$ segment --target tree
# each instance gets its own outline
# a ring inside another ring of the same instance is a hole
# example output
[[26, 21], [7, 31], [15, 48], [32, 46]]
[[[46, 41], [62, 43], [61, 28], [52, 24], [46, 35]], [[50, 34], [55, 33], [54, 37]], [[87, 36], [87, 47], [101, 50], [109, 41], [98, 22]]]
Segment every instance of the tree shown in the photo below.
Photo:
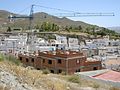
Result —
[[41, 29], [44, 31], [48, 30], [47, 29], [47, 23], [45, 22], [43, 22], [41, 26]]
[[85, 31], [87, 33], [89, 33], [90, 29], [88, 26]]
[[59, 26], [53, 23], [52, 22], [51, 29], [52, 27], [52, 31], [58, 31], [59, 30]]
[[81, 32], [82, 28], [80, 24], [78, 27], [78, 31], [79, 29]]
[[44, 31], [55, 31], [59, 30], [59, 26], [56, 24], [48, 22], [43, 22], [41, 26], [41, 29]]
[[101, 30], [96, 32], [98, 34], [96, 35], [101, 35], [102, 37], [108, 34], [105, 33], [105, 31]]
[[40, 29], [39, 25], [38, 24], [33, 28], [37, 29]]
[[92, 28], [92, 34], [95, 35], [95, 26], [92, 26], [91, 30]]
[[46, 29], [47, 31], [51, 31], [52, 30], [51, 25], [51, 23], [47, 22], [46, 26], [47, 24]]
[[7, 32], [11, 32], [12, 31], [10, 26], [9, 28], [8, 26]]
[[66, 25], [65, 30], [68, 30], [66, 31], [70, 32], [68, 25], [67, 27]]
[[74, 28], [71, 26], [68, 28], [71, 30]]

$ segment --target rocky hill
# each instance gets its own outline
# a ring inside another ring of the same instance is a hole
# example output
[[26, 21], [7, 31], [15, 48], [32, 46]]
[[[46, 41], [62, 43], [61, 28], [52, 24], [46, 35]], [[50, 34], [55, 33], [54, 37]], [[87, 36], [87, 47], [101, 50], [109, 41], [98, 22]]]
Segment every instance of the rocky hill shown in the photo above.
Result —
[[[62, 27], [67, 26], [72, 26], [76, 27], [77, 26], [82, 26], [80, 27], [85, 28], [91, 26], [93, 25], [91, 25], [81, 21], [74, 21], [69, 19], [65, 17], [61, 18], [54, 16], [48, 14], [43, 12], [36, 12], [38, 13], [34, 13], [34, 15], [33, 26], [40, 25], [44, 22], [49, 22], [54, 23]], [[8, 19], [8, 15], [10, 15], [10, 13], [13, 15], [19, 15], [17, 14], [16, 14], [7, 11], [1, 10], [0, 11], [0, 22], [1, 26], [4, 26], [2, 27], [7, 26], [10, 24], [10, 26], [19, 27], [23, 27], [24, 28], [28, 27], [29, 23], [29, 20], [27, 19], [15, 19], [13, 23], [12, 21], [11, 24]], [[98, 27], [97, 25], [96, 27]]]
[[86, 26], [90, 26], [91, 25], [81, 21], [74, 21], [69, 19], [65, 17], [61, 18], [59, 18], [55, 16], [53, 16], [43, 12], [38, 13], [40, 12], [34, 14], [35, 19], [34, 20], [35, 23], [46, 22], [47, 21], [48, 22], [52, 22], [62, 26], [67, 26], [65, 25], [71, 26], [71, 25], [75, 26], [79, 26], [80, 25], [84, 27]]
[[[38, 12], [33, 14], [34, 18], [35, 19], [33, 19], [31, 27], [34, 29], [39, 29], [39, 31], [46, 32], [46, 31], [49, 32], [55, 32], [59, 31], [57, 32], [63, 32], [61, 31], [69, 33], [71, 32], [87, 34], [92, 35], [95, 37], [99, 36], [99, 35], [103, 36], [107, 35], [111, 35], [111, 39], [119, 39], [120, 34], [116, 33], [116, 32], [103, 27], [100, 27], [96, 25], [92, 25], [81, 21], [74, 21], [69, 19], [65, 17], [61, 18], [51, 15], [48, 14], [43, 12]], [[13, 19], [11, 20], [13, 21], [9, 22], [8, 16], [10, 13], [10, 12], [2, 10], [0, 10], [0, 31], [7, 31], [8, 29], [8, 27], [13, 29], [10, 30], [17, 30], [21, 29], [25, 31], [26, 30], [28, 30], [30, 26], [29, 26], [30, 24], [28, 23], [30, 23], [28, 18], [21, 18]], [[12, 15], [23, 16], [23, 15], [16, 14], [12, 13]]]
[[6, 23], [7, 23], [7, 17], [9, 14], [9, 12], [2, 10], [0, 10], [0, 25], [2, 25]]

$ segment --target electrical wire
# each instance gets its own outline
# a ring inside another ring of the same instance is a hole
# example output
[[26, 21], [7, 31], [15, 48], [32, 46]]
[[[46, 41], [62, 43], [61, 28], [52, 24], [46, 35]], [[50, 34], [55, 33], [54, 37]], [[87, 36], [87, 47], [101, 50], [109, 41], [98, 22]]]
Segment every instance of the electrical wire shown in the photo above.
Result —
[[79, 12], [68, 10], [56, 8], [43, 6], [39, 5], [34, 5], [36, 6], [48, 9], [56, 10], [61, 11], [68, 12], [79, 13]]
[[18, 12], [19, 13], [21, 13], [28, 9], [30, 9], [31, 6], [27, 6], [26, 8]]
[[[63, 15], [67, 14], [66, 17], [71, 17], [78, 16], [76, 17], [85, 16], [114, 16], [116, 15], [112, 12], [113, 13], [84, 13], [73, 11], [62, 9], [55, 8], [51, 7], [49, 7], [38, 5], [33, 5], [35, 6], [42, 7], [43, 8], [55, 10], [60, 11], [69, 12], [71, 13], [58, 13], [59, 15], [58, 14], [59, 17]], [[51, 15], [56, 15], [57, 17], [57, 14], [53, 14]], [[74, 15], [70, 16], [72, 13]], [[68, 15], [68, 14], [69, 14], [69, 15]]]
[[[70, 11], [70, 10], [65, 10], [65, 9], [58, 9], [59, 8], [47, 7], [47, 6], [41, 6], [41, 5], [34, 4], [30, 6], [25, 8], [25, 9], [21, 10], [19, 13], [24, 12], [25, 10], [29, 8], [30, 9], [31, 6], [37, 6], [37, 7], [46, 8], [46, 9], [58, 10], [58, 11], [62, 11], [63, 12], [64, 11], [64, 12], [69, 12], [69, 13], [56, 13], [56, 14], [51, 14], [51, 15], [58, 16], [58, 17], [115, 16], [114, 13], [81, 13], [82, 12]], [[31, 12], [30, 12], [31, 13]], [[50, 14], [50, 13], [49, 14]]]

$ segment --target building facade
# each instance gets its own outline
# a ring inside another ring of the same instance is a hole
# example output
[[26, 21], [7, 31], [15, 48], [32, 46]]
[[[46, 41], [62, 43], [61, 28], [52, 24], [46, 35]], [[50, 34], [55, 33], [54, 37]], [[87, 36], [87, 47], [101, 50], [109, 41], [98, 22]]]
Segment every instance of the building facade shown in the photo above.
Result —
[[74, 74], [75, 72], [88, 71], [94, 70], [98, 70], [102, 68], [101, 65], [101, 61], [93, 60], [95, 61], [90, 60], [92, 61], [88, 61], [86, 57], [82, 54], [84, 53], [72, 51], [66, 51], [56, 50], [58, 51], [53, 51], [49, 52], [51, 51], [43, 52], [38, 52], [38, 54], [29, 55], [27, 54], [19, 54], [18, 57], [20, 61], [24, 64], [28, 66], [32, 66], [36, 68], [37, 69], [46, 69], [46, 68], [50, 70], [50, 72], [59, 74], [60, 73], [65, 72], [67, 74]]

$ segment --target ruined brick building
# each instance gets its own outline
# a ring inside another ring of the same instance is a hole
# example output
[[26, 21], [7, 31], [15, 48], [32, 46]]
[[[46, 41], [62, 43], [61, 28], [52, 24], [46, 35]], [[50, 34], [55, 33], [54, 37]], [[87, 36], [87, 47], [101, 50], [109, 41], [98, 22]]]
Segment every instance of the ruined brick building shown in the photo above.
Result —
[[31, 54], [21, 54], [21, 52], [18, 56], [19, 60], [24, 64], [28, 66], [32, 66], [36, 68], [37, 69], [46, 69], [46, 68], [50, 70], [52, 74], [53, 73], [58, 73], [56, 74], [64, 72], [67, 74], [74, 74], [75, 72], [88, 71], [94, 70], [98, 70], [102, 68], [101, 63], [101, 61], [94, 60], [90, 60], [88, 61], [86, 57], [82, 54], [84, 53], [73, 51], [66, 51], [56, 50], [58, 51], [53, 51], [39, 52], [36, 54], [37, 53]]

